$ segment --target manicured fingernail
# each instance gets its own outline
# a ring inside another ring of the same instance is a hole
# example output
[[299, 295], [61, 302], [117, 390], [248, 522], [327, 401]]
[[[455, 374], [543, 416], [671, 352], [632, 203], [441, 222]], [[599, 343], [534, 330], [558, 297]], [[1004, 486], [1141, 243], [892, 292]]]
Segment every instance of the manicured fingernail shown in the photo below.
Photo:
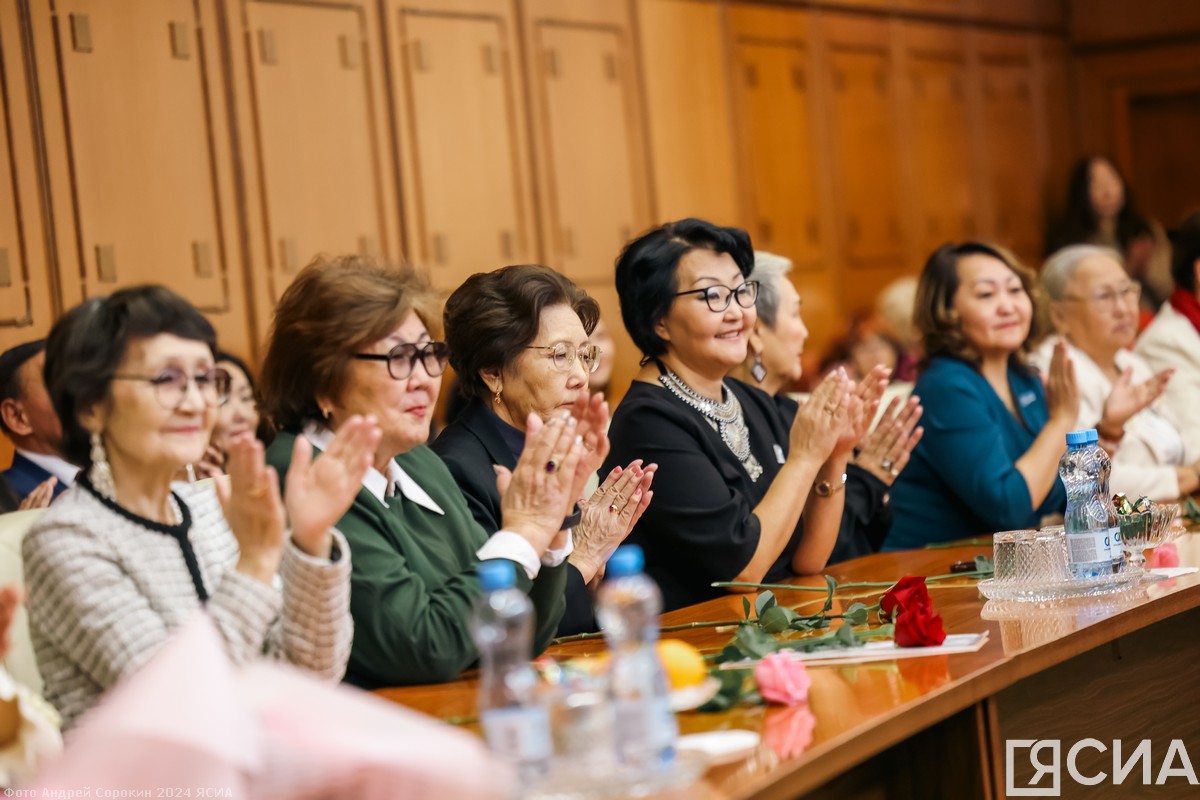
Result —
[[582, 444], [582, 436], [577, 435], [575, 438], [575, 444], [577, 445]]
[[560, 414], [561, 419], [565, 420], [573, 418], [572, 417], [570, 411], [563, 411], [561, 415]]

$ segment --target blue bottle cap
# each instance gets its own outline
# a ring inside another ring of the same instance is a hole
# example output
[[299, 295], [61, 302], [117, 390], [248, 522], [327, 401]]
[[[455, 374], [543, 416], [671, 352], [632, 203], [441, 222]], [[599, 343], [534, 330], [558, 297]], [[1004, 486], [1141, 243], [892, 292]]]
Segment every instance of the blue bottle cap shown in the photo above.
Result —
[[1082, 430], [1078, 431], [1073, 431], [1066, 434], [1066, 444], [1070, 447], [1082, 445], [1087, 443], [1087, 432]]
[[614, 577], [621, 577], [642, 573], [644, 566], [644, 553], [640, 545], [624, 545], [619, 547], [609, 559], [606, 569], [607, 574]]
[[1088, 429], [1084, 432], [1087, 434], [1087, 443], [1091, 444], [1098, 443], [1099, 439], [1098, 433], [1097, 429], [1093, 428], [1094, 429]]
[[516, 579], [514, 564], [510, 561], [502, 559], [491, 559], [480, 562], [477, 568], [477, 573], [484, 592], [490, 592], [513, 587]]

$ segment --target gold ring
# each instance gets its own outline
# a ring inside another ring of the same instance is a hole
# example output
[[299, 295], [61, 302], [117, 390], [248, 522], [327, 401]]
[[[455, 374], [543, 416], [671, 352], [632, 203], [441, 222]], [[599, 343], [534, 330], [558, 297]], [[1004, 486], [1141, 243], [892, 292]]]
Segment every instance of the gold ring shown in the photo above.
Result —
[[554, 473], [558, 469], [558, 465], [555, 460], [552, 459], [547, 461], [544, 468], [546, 473]]
[[618, 512], [618, 509], [615, 503], [611, 503], [608, 507], [609, 512], [614, 514]]
[[264, 487], [259, 487], [251, 490], [247, 493], [249, 497], [254, 498], [261, 498], [267, 495], [267, 489]]

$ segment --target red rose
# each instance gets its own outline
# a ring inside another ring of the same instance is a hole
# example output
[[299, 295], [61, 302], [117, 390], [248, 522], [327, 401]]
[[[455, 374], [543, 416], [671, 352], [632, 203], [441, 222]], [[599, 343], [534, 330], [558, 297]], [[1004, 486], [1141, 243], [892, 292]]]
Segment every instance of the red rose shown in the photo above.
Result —
[[880, 601], [880, 615], [886, 621], [895, 621], [901, 611], [912, 608], [921, 607], [928, 609], [932, 607], [931, 599], [923, 577], [908, 576], [901, 578], [898, 582], [885, 592]]
[[898, 647], [913, 647], [936, 646], [942, 644], [946, 637], [941, 617], [928, 606], [917, 606], [901, 610], [895, 622], [895, 641]]

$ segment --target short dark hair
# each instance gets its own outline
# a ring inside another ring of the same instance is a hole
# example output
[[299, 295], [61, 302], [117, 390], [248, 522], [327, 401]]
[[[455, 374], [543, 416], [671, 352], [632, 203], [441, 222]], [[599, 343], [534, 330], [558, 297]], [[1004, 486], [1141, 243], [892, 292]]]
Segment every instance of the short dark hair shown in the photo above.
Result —
[[744, 277], [750, 275], [754, 265], [754, 253], [749, 235], [739, 228], [719, 226], [704, 220], [689, 218], [664, 224], [627, 243], [616, 262], [616, 286], [624, 325], [634, 343], [647, 359], [664, 355], [668, 346], [655, 329], [660, 320], [668, 313], [678, 289], [677, 268], [682, 258], [694, 250], [705, 249], [731, 256]]
[[300, 431], [306, 423], [324, 419], [316, 399], [320, 396], [338, 397], [345, 386], [352, 353], [391, 334], [413, 312], [432, 334], [437, 334], [436, 297], [424, 278], [409, 268], [386, 265], [366, 256], [350, 255], [335, 257], [320, 255], [303, 269], [284, 292], [277, 305], [261, 374], [262, 407], [274, 430]]
[[215, 355], [214, 359], [217, 364], [221, 362], [227, 362], [232, 364], [238, 368], [246, 377], [251, 391], [257, 395], [257, 389], [254, 374], [250, 369], [245, 361], [233, 354], [223, 350], [219, 350]]
[[[974, 255], [988, 256], [999, 260], [1017, 275], [1033, 306], [1029, 333], [1019, 349], [1026, 356], [1041, 336], [1041, 316], [1038, 312], [1040, 303], [1032, 271], [1024, 267], [1012, 253], [1001, 247], [981, 242], [970, 241], [958, 244], [947, 243], [938, 248], [928, 259], [920, 276], [914, 305], [914, 323], [922, 334], [925, 363], [933, 356], [942, 355], [958, 358], [978, 367], [982, 356], [966, 341], [962, 333], [959, 317], [952, 303], [960, 285], [958, 263], [963, 257]], [[1026, 364], [1015, 358], [1013, 364], [1024, 370]]]
[[[27, 362], [38, 354], [45, 350], [46, 342], [45, 338], [19, 344], [0, 354], [0, 402], [10, 399], [19, 400], [23, 395], [24, 388], [20, 379], [20, 370]], [[11, 431], [5, 423], [2, 415], [0, 415], [0, 430], [6, 435], [11, 435]]]
[[45, 376], [47, 389], [63, 427], [62, 455], [66, 460], [86, 467], [90, 465], [90, 436], [79, 422], [78, 415], [109, 395], [113, 375], [123, 359], [131, 341], [166, 334], [204, 343], [216, 357], [216, 334], [208, 320], [186, 300], [165, 287], [154, 285], [141, 285], [120, 290], [109, 296], [90, 299], [72, 309], [56, 322], [47, 338]]
[[599, 307], [596, 301], [569, 279], [551, 268], [540, 265], [510, 265], [490, 272], [473, 274], [449, 296], [444, 309], [444, 324], [450, 363], [458, 377], [462, 393], [469, 397], [487, 397], [489, 391], [479, 372], [486, 369], [502, 369], [510, 365], [537, 336], [543, 310], [556, 305], [568, 305], [579, 317], [586, 332], [591, 335], [599, 319]]
[[1172, 247], [1172, 276], [1176, 286], [1194, 294], [1197, 290], [1196, 273], [1196, 263], [1200, 258], [1200, 210], [1188, 216], [1178, 228], [1170, 232], [1170, 239]]

